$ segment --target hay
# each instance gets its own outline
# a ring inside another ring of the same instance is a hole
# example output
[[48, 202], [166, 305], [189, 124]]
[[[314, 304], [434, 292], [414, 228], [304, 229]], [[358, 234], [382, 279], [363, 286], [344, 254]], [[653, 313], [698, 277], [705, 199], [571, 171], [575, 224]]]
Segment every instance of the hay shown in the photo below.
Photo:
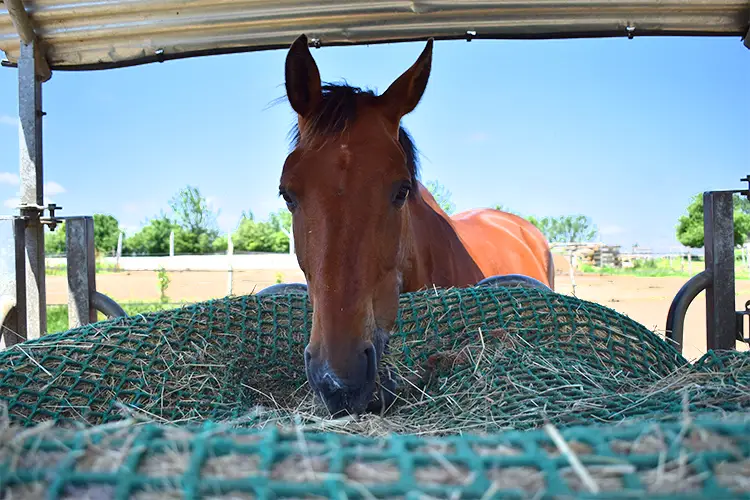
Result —
[[[90, 427], [79, 430], [40, 426], [30, 433], [10, 424], [4, 435], [22, 436], [0, 445], [0, 491], [5, 499], [37, 499], [57, 490], [55, 498], [103, 500], [114, 497], [114, 491], [126, 483], [129, 499], [186, 498], [186, 490], [217, 500], [253, 498], [271, 496], [282, 498], [332, 498], [332, 487], [341, 495], [399, 499], [418, 492], [435, 497], [477, 498], [489, 492], [520, 493], [523, 499], [586, 493], [591, 499], [616, 493], [628, 496], [664, 495], [668, 498], [719, 492], [718, 499], [749, 492], [750, 444], [745, 437], [750, 430], [750, 418], [718, 419], [714, 417], [666, 424], [631, 424], [620, 426], [572, 427], [555, 431], [584, 468], [595, 488], [583, 481], [565, 454], [537, 453], [549, 445], [549, 431], [511, 431], [486, 437], [475, 436], [432, 438], [426, 442], [414, 436], [394, 436], [378, 439], [320, 434], [305, 428], [253, 430], [232, 428], [223, 424], [176, 430], [172, 426], [128, 420], [113, 426]], [[97, 481], [86, 480], [96, 470]]]
[[[83, 421], [94, 424], [137, 415], [166, 423], [247, 418], [255, 407], [284, 412], [292, 411], [326, 417], [311, 410], [302, 360], [311, 320], [307, 296], [293, 294], [280, 297], [239, 297], [201, 303], [184, 308], [103, 322], [33, 341], [0, 354], [0, 399], [8, 401], [11, 418], [30, 424], [51, 418], [60, 422]], [[525, 387], [537, 394], [539, 402], [559, 390], [566, 394], [565, 405], [547, 405], [545, 418], [561, 424], [573, 405], [579, 416], [594, 412], [589, 421], [603, 421], [595, 397], [581, 403], [574, 387], [591, 388], [600, 393], [614, 390], [612, 382], [628, 384], [635, 378], [639, 390], [647, 380], [654, 382], [688, 363], [662, 339], [640, 325], [602, 306], [539, 290], [511, 289], [469, 289], [422, 292], [403, 296], [387, 360], [401, 378], [402, 392], [397, 414], [389, 414], [389, 422], [403, 422], [408, 432], [430, 432], [428, 428], [440, 427], [443, 432], [524, 425], [537, 428], [542, 421], [535, 408], [492, 409], [492, 424], [488, 423], [485, 402], [511, 396], [526, 400]], [[613, 421], [628, 415], [630, 404], [621, 401], [614, 412]], [[413, 428], [414, 414], [424, 420], [423, 430]], [[532, 378], [522, 365], [534, 362]], [[456, 417], [451, 426], [444, 421], [446, 413]], [[473, 413], [485, 415], [481, 420], [465, 419]], [[472, 396], [484, 390], [485, 403]], [[516, 366], [512, 372], [501, 365]], [[510, 406], [524, 402], [508, 400]]]
[[[659, 336], [625, 317], [597, 304], [538, 290], [510, 289], [470, 289], [424, 292], [402, 296], [398, 321], [384, 362], [400, 382], [396, 401], [386, 414], [332, 419], [315, 400], [307, 386], [301, 361], [310, 326], [310, 307], [305, 296], [231, 298], [163, 312], [104, 322], [33, 341], [0, 354], [0, 403], [6, 404], [0, 432], [0, 460], [9, 473], [0, 472], [0, 492], [7, 498], [37, 498], [44, 488], [53, 488], [57, 498], [111, 498], [114, 487], [127, 488], [132, 498], [299, 498], [340, 496], [402, 498], [419, 492], [426, 497], [479, 497], [513, 491], [530, 497], [550, 493], [595, 495], [634, 490], [643, 494], [681, 495], [709, 491], [725, 493], [747, 491], [748, 481], [736, 475], [748, 469], [748, 440], [738, 439], [750, 426], [743, 418], [750, 406], [750, 357], [745, 353], [712, 353], [691, 365]], [[710, 425], [695, 424], [706, 417]]]
[[[687, 364], [660, 378], [639, 377], [590, 366], [569, 357], [559, 357], [544, 347], [528, 344], [520, 336], [505, 335], [496, 346], [481, 345], [477, 335], [464, 335], [469, 341], [454, 350], [431, 356], [422, 367], [408, 367], [392, 358], [393, 372], [404, 381], [396, 402], [385, 417], [375, 414], [331, 419], [316, 401], [307, 387], [296, 393], [300, 399], [291, 406], [285, 406], [270, 395], [246, 417], [247, 424], [255, 427], [304, 425], [316, 430], [384, 438], [393, 432], [429, 436], [439, 436], [467, 432], [482, 434], [504, 429], [539, 427], [546, 422], [569, 425], [587, 423], [593, 421], [618, 423], [624, 421], [667, 421], [679, 419], [684, 409], [697, 413], [723, 408], [729, 413], [750, 408], [750, 386], [737, 380], [750, 381], [749, 366], [744, 358], [728, 359], [720, 373]], [[547, 377], [529, 377], [528, 371], [534, 369]], [[560, 452], [550, 446], [547, 450], [554, 455]]]

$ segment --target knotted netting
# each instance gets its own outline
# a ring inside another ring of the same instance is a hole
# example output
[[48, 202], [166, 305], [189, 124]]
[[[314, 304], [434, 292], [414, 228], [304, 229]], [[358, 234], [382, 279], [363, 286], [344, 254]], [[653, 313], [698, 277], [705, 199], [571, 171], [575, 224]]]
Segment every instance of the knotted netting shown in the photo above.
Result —
[[559, 497], [565, 495], [613, 498], [612, 494], [673, 494], [675, 499], [706, 495], [728, 498], [750, 491], [746, 410], [750, 406], [748, 354], [710, 352], [691, 365], [670, 344], [638, 323], [603, 306], [553, 292], [523, 288], [465, 288], [403, 294], [387, 360], [400, 381], [397, 401], [387, 414], [332, 420], [319, 410], [306, 385], [303, 357], [311, 323], [311, 307], [305, 294], [230, 297], [175, 309], [101, 322], [24, 343], [0, 354], [0, 398], [8, 409], [0, 457], [4, 464], [0, 488], [18, 498], [81, 498], [82, 492], [93, 498], [282, 498], [316, 495], [324, 497], [417, 497], [419, 492], [439, 498]]

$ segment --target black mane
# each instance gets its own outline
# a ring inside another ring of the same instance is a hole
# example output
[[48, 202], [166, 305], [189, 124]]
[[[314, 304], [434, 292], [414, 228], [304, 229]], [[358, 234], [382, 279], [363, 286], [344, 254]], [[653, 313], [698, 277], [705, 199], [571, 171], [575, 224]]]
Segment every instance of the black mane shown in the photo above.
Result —
[[[376, 94], [370, 90], [365, 90], [345, 84], [326, 84], [322, 86], [323, 98], [314, 115], [309, 121], [312, 132], [318, 135], [330, 135], [340, 133], [357, 118], [357, 103], [362, 96], [375, 98]], [[414, 189], [416, 190], [419, 168], [417, 156], [418, 152], [411, 136], [403, 127], [399, 127], [399, 142], [406, 157], [407, 166], [410, 172]], [[300, 141], [300, 131], [296, 122], [290, 133], [292, 146], [296, 147]]]

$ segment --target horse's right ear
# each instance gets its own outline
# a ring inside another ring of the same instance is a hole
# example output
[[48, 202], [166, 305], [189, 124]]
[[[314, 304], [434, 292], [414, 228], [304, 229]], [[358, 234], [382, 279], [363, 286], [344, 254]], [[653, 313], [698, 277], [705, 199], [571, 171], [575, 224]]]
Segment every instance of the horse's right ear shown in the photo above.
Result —
[[302, 117], [306, 117], [316, 106], [322, 98], [321, 81], [319, 70], [308, 48], [308, 39], [303, 33], [292, 44], [286, 57], [285, 70], [285, 84], [288, 99], [292, 108]]

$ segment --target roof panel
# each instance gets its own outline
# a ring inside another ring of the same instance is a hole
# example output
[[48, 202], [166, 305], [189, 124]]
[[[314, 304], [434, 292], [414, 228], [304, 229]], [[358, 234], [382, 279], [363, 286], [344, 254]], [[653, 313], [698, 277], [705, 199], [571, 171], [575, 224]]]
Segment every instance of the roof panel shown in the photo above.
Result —
[[[631, 1], [583, 0], [558, 1], [544, 0], [413, 0], [300, 0], [27, 0], [25, 4], [38, 34], [46, 44], [48, 62], [53, 69], [97, 69], [137, 64], [190, 56], [288, 47], [294, 39], [303, 32], [323, 46], [417, 40], [433, 37], [438, 39], [487, 38], [538, 38], [627, 36], [627, 26], [632, 27], [634, 35], [746, 35], [750, 16], [750, 0], [635, 0]], [[0, 9], [0, 46], [11, 63], [18, 62], [19, 40], [7, 11]]]

